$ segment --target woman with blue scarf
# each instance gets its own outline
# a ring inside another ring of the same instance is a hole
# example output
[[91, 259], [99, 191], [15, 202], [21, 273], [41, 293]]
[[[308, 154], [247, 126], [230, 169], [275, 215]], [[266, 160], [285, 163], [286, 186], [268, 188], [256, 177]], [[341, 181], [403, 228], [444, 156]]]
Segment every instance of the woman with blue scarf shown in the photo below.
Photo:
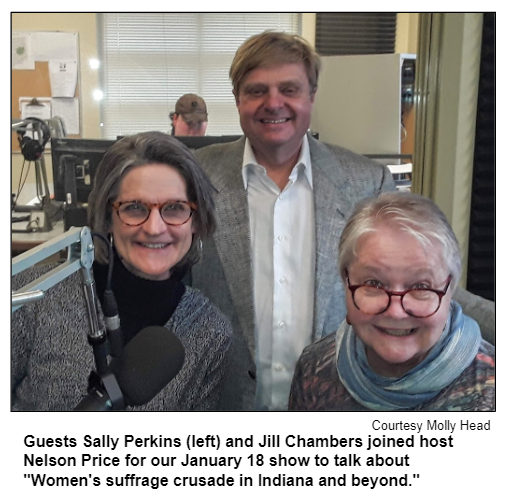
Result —
[[456, 238], [444, 214], [431, 200], [408, 192], [392, 192], [361, 201], [344, 229], [339, 246], [339, 269], [346, 286], [347, 318], [335, 333], [307, 347], [298, 362], [292, 385], [289, 408], [293, 410], [323, 410], [356, 411], [360, 410], [481, 411], [495, 410], [495, 351], [493, 346], [482, 339], [479, 327], [473, 319], [463, 314], [459, 304], [451, 300], [461, 273], [461, 256]]

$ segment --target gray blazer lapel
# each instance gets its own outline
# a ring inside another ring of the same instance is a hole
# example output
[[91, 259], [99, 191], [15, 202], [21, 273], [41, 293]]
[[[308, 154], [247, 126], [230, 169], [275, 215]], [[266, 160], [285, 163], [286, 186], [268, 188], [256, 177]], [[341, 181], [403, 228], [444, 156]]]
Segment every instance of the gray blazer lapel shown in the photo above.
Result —
[[338, 245], [345, 223], [352, 213], [357, 203], [362, 199], [384, 191], [395, 190], [395, 185], [392, 176], [387, 168], [367, 158], [340, 147], [325, 145], [309, 136], [314, 187], [316, 234], [316, 279], [314, 325], [314, 339], [316, 340], [330, 332], [332, 327], [338, 327], [339, 323], [345, 316], [345, 296], [344, 287], [338, 272]]
[[242, 139], [228, 146], [220, 164], [214, 160], [214, 168], [206, 170], [217, 192], [215, 196], [217, 225], [218, 229], [214, 237], [218, 253], [225, 275], [237, 315], [243, 330], [250, 351], [253, 358], [255, 350], [254, 327], [253, 292], [249, 220], [247, 197], [243, 184], [241, 169], [245, 139]]
[[[342, 180], [337, 173], [338, 169], [335, 156], [326, 148], [321, 148], [317, 142], [311, 140], [310, 146], [313, 177], [315, 212], [315, 225], [316, 247], [314, 313], [314, 341], [322, 337], [324, 326], [329, 309], [331, 299], [335, 294], [335, 286], [341, 286], [338, 270], [338, 242], [346, 221], [349, 206], [345, 199], [340, 194]], [[343, 287], [341, 291], [343, 299]]]

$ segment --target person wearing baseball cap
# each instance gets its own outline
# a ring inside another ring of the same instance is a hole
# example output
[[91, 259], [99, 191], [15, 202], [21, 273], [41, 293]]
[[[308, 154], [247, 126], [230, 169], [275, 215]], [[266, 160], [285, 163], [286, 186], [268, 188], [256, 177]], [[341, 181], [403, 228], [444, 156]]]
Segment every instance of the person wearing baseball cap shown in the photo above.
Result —
[[204, 136], [206, 132], [208, 121], [208, 116], [206, 103], [202, 98], [195, 94], [185, 94], [178, 99], [175, 108], [175, 112], [169, 113], [172, 120], [172, 130], [171, 134], [175, 136]]

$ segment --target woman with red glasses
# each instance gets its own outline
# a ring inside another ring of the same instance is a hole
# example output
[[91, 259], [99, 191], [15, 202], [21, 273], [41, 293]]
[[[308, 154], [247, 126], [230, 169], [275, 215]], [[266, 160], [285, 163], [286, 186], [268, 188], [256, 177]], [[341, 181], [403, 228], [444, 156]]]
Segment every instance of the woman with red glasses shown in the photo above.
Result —
[[473, 319], [463, 314], [460, 305], [452, 299], [461, 271], [461, 256], [455, 235], [441, 210], [429, 199], [407, 192], [392, 192], [361, 201], [344, 229], [339, 246], [339, 269], [346, 286], [347, 319], [335, 333], [307, 347], [298, 362], [291, 389], [290, 410], [469, 410], [495, 410], [495, 356], [494, 347], [483, 339], [478, 325]]
[[[176, 139], [160, 132], [147, 132], [122, 139], [111, 146], [99, 165], [88, 205], [88, 223], [94, 237], [95, 255], [93, 270], [99, 302], [99, 322], [105, 321], [103, 313], [106, 292], [112, 289], [117, 305], [122, 341], [126, 349], [139, 332], [151, 326], [163, 327], [181, 342], [185, 353], [182, 367], [173, 380], [138, 407], [142, 410], [207, 410], [216, 409], [231, 339], [231, 328], [225, 316], [199, 292], [185, 285], [181, 279], [199, 259], [203, 240], [215, 230], [213, 187], [190, 151]], [[12, 317], [12, 409], [17, 410], [71, 410], [79, 406], [88, 385], [88, 377], [94, 366], [92, 350], [87, 341], [88, 321], [79, 276], [75, 273], [49, 290], [41, 301], [18, 309]], [[13, 289], [19, 288], [27, 281], [32, 281], [39, 270], [30, 270], [13, 282]], [[160, 352], [145, 350], [141, 368]], [[128, 381], [137, 390], [134, 377]], [[163, 373], [153, 372], [154, 377], [161, 377]], [[142, 392], [135, 399], [145, 399]]]

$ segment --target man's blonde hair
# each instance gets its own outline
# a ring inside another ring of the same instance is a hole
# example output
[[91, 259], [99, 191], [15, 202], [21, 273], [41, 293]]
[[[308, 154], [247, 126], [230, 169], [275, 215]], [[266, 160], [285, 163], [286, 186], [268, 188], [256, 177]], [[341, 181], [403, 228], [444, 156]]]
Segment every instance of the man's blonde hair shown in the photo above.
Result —
[[246, 40], [239, 48], [236, 53], [230, 69], [229, 75], [233, 85], [233, 93], [238, 96], [241, 82], [248, 73], [256, 68], [273, 64], [279, 64], [303, 62], [311, 89], [313, 95], [317, 88], [319, 74], [321, 66], [321, 61], [319, 56], [306, 40], [299, 36], [280, 32], [265, 31]]

